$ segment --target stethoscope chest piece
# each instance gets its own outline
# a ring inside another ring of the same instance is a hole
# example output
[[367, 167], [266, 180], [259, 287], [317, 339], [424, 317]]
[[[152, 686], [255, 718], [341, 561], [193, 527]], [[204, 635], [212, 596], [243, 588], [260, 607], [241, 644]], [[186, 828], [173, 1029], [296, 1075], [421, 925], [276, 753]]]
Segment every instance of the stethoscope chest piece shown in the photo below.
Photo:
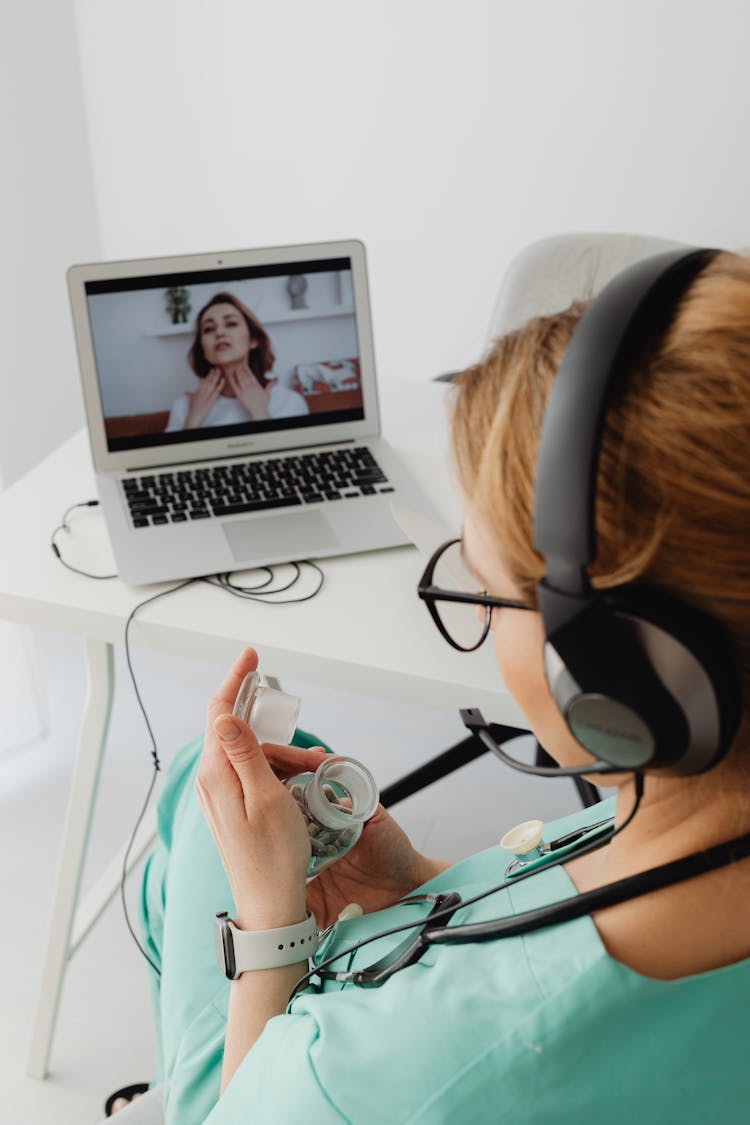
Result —
[[545, 826], [543, 820], [533, 819], [521, 823], [508, 831], [500, 840], [500, 845], [503, 849], [514, 852], [516, 858], [505, 868], [505, 875], [509, 877], [523, 870], [528, 870], [530, 865], [535, 866], [547, 856], [549, 849], [542, 844], [542, 838]]
[[544, 830], [544, 822], [537, 819], [525, 821], [510, 830], [500, 839], [500, 847], [513, 852], [519, 860], [529, 860], [541, 856], [542, 852], [540, 846]]
[[600, 836], [611, 834], [613, 827], [613, 820], [608, 818], [570, 832], [549, 843], [542, 841], [545, 826], [543, 821], [536, 819], [523, 822], [510, 830], [500, 839], [500, 847], [514, 853], [515, 857], [504, 870], [507, 878], [546, 864], [552, 859], [573, 854], [580, 843], [588, 842]]

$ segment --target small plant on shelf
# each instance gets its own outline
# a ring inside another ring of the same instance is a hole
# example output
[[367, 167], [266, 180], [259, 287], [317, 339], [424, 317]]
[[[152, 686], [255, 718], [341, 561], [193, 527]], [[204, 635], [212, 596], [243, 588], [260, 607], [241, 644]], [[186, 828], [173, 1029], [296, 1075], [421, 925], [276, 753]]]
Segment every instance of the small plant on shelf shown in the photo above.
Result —
[[167, 311], [171, 319], [172, 325], [187, 323], [191, 308], [190, 296], [187, 288], [183, 287], [172, 287], [165, 290], [166, 305]]

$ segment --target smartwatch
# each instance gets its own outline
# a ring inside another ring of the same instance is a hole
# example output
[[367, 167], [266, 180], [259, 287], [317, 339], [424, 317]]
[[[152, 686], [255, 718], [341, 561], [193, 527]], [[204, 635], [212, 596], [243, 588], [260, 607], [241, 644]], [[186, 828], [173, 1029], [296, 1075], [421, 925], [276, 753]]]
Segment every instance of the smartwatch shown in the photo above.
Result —
[[302, 961], [312, 956], [317, 949], [318, 937], [316, 919], [312, 913], [308, 913], [305, 921], [288, 926], [260, 931], [240, 931], [226, 912], [217, 913], [214, 924], [214, 932], [217, 961], [220, 969], [229, 980], [236, 980], [243, 972], [281, 967]]

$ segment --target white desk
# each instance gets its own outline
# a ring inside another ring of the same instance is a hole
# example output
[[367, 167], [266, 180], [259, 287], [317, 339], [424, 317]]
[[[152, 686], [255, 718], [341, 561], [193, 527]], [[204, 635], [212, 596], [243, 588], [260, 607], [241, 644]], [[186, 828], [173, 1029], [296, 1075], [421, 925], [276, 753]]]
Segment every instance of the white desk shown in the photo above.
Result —
[[[414, 590], [425, 561], [413, 547], [324, 560], [325, 586], [317, 598], [297, 605], [275, 606], [240, 601], [204, 584], [197, 584], [142, 609], [130, 628], [130, 644], [228, 665], [249, 642], [258, 650], [263, 671], [270, 676], [292, 678], [356, 693], [452, 711], [463, 706], [480, 706], [491, 720], [524, 727], [524, 718], [501, 684], [490, 645], [473, 654], [459, 654], [442, 641]], [[79, 904], [80, 883], [95, 804], [113, 694], [113, 645], [123, 643], [125, 621], [135, 605], [164, 586], [133, 587], [119, 581], [96, 582], [63, 569], [50, 550], [50, 536], [68, 505], [96, 496], [87, 438], [82, 430], [0, 496], [0, 518], [7, 550], [0, 553], [0, 617], [80, 635], [87, 641], [88, 693], [66, 816], [58, 875], [29, 1062], [31, 1076], [45, 1077], [66, 964], [116, 889], [122, 856], [116, 857], [96, 888]], [[399, 382], [382, 387], [384, 432], [443, 510], [452, 532], [458, 528], [459, 508], [450, 476], [443, 408], [444, 385]], [[76, 517], [72, 534], [57, 537], [65, 558], [84, 569], [108, 574], [114, 567], [101, 517], [96, 509]], [[133, 851], [133, 864], [150, 839], [144, 832]]]

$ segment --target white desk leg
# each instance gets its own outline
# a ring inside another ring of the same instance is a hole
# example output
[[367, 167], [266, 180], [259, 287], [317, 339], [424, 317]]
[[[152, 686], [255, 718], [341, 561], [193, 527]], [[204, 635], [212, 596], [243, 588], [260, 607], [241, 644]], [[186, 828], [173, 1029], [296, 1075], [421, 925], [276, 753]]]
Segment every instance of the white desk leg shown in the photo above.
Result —
[[[10, 737], [10, 741], [0, 746], [2, 752], [29, 747], [47, 734], [46, 706], [37, 668], [36, 654], [29, 626], [3, 621], [0, 625], [0, 674], [2, 678], [0, 689], [0, 706], [26, 704], [25, 706], [16, 706], [15, 712], [20, 717], [15, 731], [13, 722], [4, 724], [3, 737]], [[33, 728], [29, 730], [29, 720], [33, 717]], [[23, 727], [19, 720], [23, 714]], [[27, 698], [31, 708], [26, 703]]]
[[87, 694], [82, 726], [71, 784], [62, 842], [60, 859], [28, 1066], [29, 1076], [41, 1079], [46, 1076], [65, 970], [71, 951], [71, 935], [80, 889], [109, 723], [114, 685], [113, 645], [95, 641], [87, 641]]

